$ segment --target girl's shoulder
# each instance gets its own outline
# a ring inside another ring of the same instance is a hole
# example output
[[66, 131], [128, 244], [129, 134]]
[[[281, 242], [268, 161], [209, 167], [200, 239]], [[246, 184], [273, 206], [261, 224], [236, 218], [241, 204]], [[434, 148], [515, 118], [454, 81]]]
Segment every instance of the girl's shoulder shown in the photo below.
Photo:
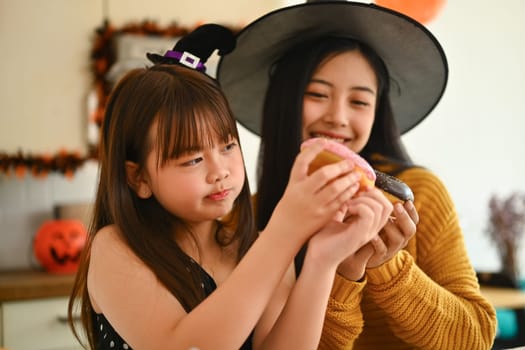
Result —
[[[119, 228], [113, 224], [103, 228], [96, 232], [91, 247], [87, 281], [89, 297], [95, 313], [104, 314], [118, 334], [129, 343], [141, 344], [135, 348], [144, 348], [144, 341], [149, 338], [164, 339], [171, 328], [158, 325], [175, 324], [187, 314], [183, 307], [170, 291], [161, 282], [154, 273], [133, 251], [126, 241]], [[154, 348], [165, 348], [163, 345]]]
[[120, 229], [115, 225], [109, 225], [100, 229], [95, 235], [91, 248], [91, 259], [101, 259], [112, 266], [124, 264], [124, 266], [138, 268], [143, 267], [149, 271], [149, 270], [144, 263], [135, 253], [130, 247]]
[[100, 252], [109, 251], [120, 256], [123, 254], [125, 255], [129, 254], [131, 250], [125, 240], [119, 228], [115, 225], [109, 225], [102, 228], [96, 232], [92, 242], [91, 253], [92, 256]]
[[[88, 272], [88, 282], [111, 280], [112, 276], [116, 274], [121, 276], [130, 275], [140, 276], [148, 280], [156, 279], [153, 273], [133, 251], [129, 246], [117, 226], [113, 225], [109, 225], [101, 229], [96, 233], [91, 246], [90, 255], [90, 260]], [[93, 291], [93, 287], [97, 284], [92, 284], [90, 291]]]

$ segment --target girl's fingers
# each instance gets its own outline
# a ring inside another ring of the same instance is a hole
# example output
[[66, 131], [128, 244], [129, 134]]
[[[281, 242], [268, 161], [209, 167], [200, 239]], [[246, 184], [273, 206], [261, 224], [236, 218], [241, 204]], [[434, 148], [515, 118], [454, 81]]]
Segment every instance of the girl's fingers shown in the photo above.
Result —
[[361, 176], [360, 172], [354, 171], [355, 166], [351, 161], [347, 160], [342, 160], [342, 161], [324, 166], [318, 169], [309, 176], [311, 182], [315, 184], [315, 189], [319, 191], [330, 185], [334, 182], [338, 180], [347, 176], [351, 176], [347, 179], [353, 182], [358, 182]]
[[[378, 230], [382, 228], [387, 222], [392, 212], [393, 206], [383, 194], [383, 193], [376, 189], [373, 189], [368, 191], [361, 193], [350, 201], [354, 205], [362, 204], [370, 208], [373, 214], [374, 222], [374, 227]], [[349, 204], [350, 208], [352, 204]]]
[[347, 213], [347, 211], [348, 209], [346, 204], [344, 202], [341, 207], [338, 209], [334, 218], [334, 221], [339, 222], [343, 222]]
[[291, 173], [291, 177], [301, 179], [307, 176], [308, 170], [310, 164], [315, 158], [324, 148], [324, 143], [322, 139], [320, 139], [300, 151], [295, 160]]
[[[356, 172], [350, 172], [331, 181], [322, 186], [319, 180], [317, 180], [312, 176], [307, 180], [308, 184], [304, 185], [309, 188], [309, 191], [315, 191], [314, 195], [318, 203], [330, 210], [338, 210], [353, 197], [355, 196], [359, 189], [359, 179], [360, 175]], [[324, 169], [320, 169], [316, 172], [320, 172]], [[317, 185], [317, 187], [313, 186]]]

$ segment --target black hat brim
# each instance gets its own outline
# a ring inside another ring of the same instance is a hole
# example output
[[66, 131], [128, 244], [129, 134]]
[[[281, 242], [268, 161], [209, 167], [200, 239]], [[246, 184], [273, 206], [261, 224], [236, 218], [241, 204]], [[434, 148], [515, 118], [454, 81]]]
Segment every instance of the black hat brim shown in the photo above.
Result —
[[227, 97], [236, 118], [246, 128], [256, 134], [260, 135], [263, 101], [267, 87], [271, 66], [280, 56], [294, 46], [304, 41], [326, 36], [348, 37], [365, 43], [377, 52], [386, 64], [391, 80], [389, 95], [400, 133], [404, 133], [416, 126], [432, 111], [443, 95], [448, 80], [448, 65], [443, 49], [435, 37], [420, 23], [402, 14], [376, 5], [344, 1], [322, 1], [287, 7], [271, 12], [248, 25], [238, 34], [236, 49], [221, 58], [217, 70], [217, 78]]
[[156, 64], [179, 64], [179, 60], [172, 58], [163, 56], [163, 55], [152, 53], [146, 53], [147, 58], [153, 63]]

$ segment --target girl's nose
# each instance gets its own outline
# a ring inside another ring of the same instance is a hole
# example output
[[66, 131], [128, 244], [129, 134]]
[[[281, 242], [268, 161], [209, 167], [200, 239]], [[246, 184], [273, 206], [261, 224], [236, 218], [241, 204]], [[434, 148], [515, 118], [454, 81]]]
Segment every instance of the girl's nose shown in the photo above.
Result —
[[207, 178], [206, 181], [211, 184], [222, 181], [223, 180], [229, 177], [229, 171], [225, 165], [222, 162], [218, 161], [213, 161], [208, 172]]

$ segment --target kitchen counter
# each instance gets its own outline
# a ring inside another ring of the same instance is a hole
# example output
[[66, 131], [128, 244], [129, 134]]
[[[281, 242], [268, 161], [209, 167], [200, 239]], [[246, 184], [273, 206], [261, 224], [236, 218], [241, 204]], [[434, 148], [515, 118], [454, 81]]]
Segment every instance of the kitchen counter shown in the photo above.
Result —
[[32, 270], [19, 270], [17, 271], [0, 271], [0, 302], [9, 301], [13, 301], [44, 298], [69, 296], [73, 285], [75, 274], [51, 274], [44, 271]]

